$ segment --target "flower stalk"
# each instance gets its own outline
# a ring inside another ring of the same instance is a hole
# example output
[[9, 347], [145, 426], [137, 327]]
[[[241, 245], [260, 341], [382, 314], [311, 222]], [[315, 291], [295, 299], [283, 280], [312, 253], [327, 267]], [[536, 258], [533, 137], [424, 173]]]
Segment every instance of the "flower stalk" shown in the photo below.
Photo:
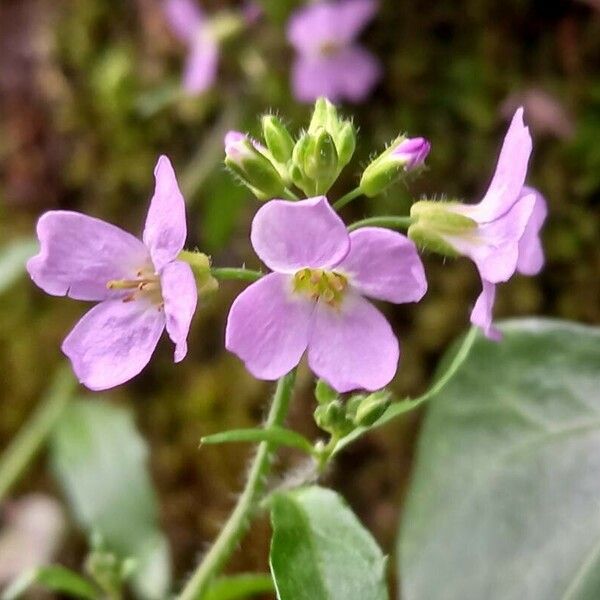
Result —
[[408, 229], [414, 221], [413, 217], [405, 216], [377, 216], [360, 220], [350, 225], [347, 230], [351, 232], [363, 227], [369, 227], [373, 226], [380, 227], [386, 227], [394, 229]]
[[[248, 529], [251, 520], [258, 507], [265, 488], [265, 482], [271, 468], [275, 445], [269, 442], [262, 442], [259, 446], [251, 467], [246, 485], [231, 515], [216, 540], [179, 596], [176, 600], [200, 600], [204, 595], [229, 558]], [[295, 380], [295, 369], [279, 380], [264, 427], [282, 426], [287, 414]]]

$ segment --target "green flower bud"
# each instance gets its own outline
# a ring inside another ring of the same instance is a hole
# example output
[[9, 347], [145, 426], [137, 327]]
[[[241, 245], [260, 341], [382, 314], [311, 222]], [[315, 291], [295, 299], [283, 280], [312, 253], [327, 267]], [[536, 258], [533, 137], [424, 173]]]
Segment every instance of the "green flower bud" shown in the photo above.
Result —
[[470, 235], [477, 227], [477, 223], [471, 218], [450, 210], [454, 206], [459, 205], [458, 202], [424, 201], [419, 201], [412, 206], [410, 214], [414, 222], [409, 228], [407, 234], [416, 244], [429, 250], [450, 257], [455, 257], [460, 255], [447, 238], [466, 236]]
[[319, 379], [316, 384], [315, 389], [315, 395], [317, 402], [321, 405], [327, 404], [334, 401], [338, 399], [338, 393], [326, 383], [323, 379]]
[[354, 153], [356, 146], [356, 130], [352, 122], [347, 121], [342, 127], [337, 135], [334, 139], [338, 155], [339, 168], [340, 170], [350, 162]]
[[262, 127], [264, 139], [268, 149], [275, 160], [281, 163], [287, 163], [291, 158], [294, 146], [294, 142], [289, 132], [281, 120], [273, 115], [264, 115], [262, 119]]
[[342, 436], [352, 430], [354, 426], [346, 417], [346, 412], [343, 403], [338, 400], [334, 401], [317, 407], [314, 412], [314, 418], [318, 427], [330, 433]]
[[369, 395], [361, 401], [357, 408], [354, 419], [354, 423], [359, 426], [369, 427], [375, 423], [385, 412], [391, 403], [391, 396], [388, 391], [382, 390]]
[[265, 154], [266, 150], [241, 133], [232, 131], [225, 136], [225, 151], [226, 155], [225, 162], [226, 166], [236, 173], [240, 178], [253, 192], [261, 200], [267, 200], [282, 195], [285, 188], [285, 184], [280, 174]]
[[198, 290], [198, 295], [202, 297], [206, 296], [218, 290], [219, 286], [218, 281], [211, 275], [211, 264], [210, 257], [203, 253], [195, 251], [184, 251], [179, 254], [178, 259], [188, 263], [192, 269], [193, 273], [195, 277]]
[[321, 129], [311, 136], [311, 142], [304, 157], [303, 171], [306, 177], [315, 182], [315, 193], [319, 194], [326, 193], [337, 177], [338, 173], [338, 159], [337, 152], [333, 138], [325, 129]]
[[323, 128], [331, 134], [338, 131], [340, 127], [340, 120], [335, 105], [331, 103], [326, 97], [321, 97], [316, 100], [314, 109], [308, 131], [310, 133], [315, 133], [318, 129]]

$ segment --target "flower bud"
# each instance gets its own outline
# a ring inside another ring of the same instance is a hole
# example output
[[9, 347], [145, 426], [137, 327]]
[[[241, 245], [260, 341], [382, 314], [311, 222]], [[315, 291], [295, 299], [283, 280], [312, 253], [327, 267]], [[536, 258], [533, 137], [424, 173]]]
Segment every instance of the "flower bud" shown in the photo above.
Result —
[[391, 396], [388, 391], [384, 390], [370, 394], [358, 404], [354, 418], [354, 423], [359, 426], [369, 427], [375, 423], [385, 412], [391, 403]]
[[316, 384], [315, 389], [315, 395], [317, 402], [321, 405], [327, 404], [334, 401], [338, 399], [338, 393], [326, 383], [323, 379], [319, 379]]
[[333, 401], [319, 406], [314, 410], [314, 418], [318, 427], [332, 434], [340, 435], [344, 435], [353, 429], [353, 425], [346, 417], [346, 412], [343, 403], [337, 399]]
[[294, 146], [294, 142], [289, 132], [281, 120], [273, 115], [264, 115], [262, 119], [262, 125], [263, 135], [268, 149], [275, 160], [281, 163], [286, 163], [290, 160]]
[[314, 109], [308, 131], [310, 133], [315, 133], [318, 129], [323, 128], [329, 132], [337, 131], [340, 127], [339, 118], [336, 107], [326, 97], [321, 97], [316, 100]]
[[327, 192], [337, 177], [338, 173], [338, 159], [337, 152], [334, 141], [330, 134], [324, 129], [320, 129], [315, 134], [311, 135], [311, 142], [304, 157], [303, 171], [306, 177], [315, 182], [315, 194], [321, 194]]
[[448, 238], [466, 236], [470, 235], [478, 225], [474, 220], [450, 209], [454, 206], [461, 206], [458, 202], [425, 201], [416, 202], [411, 208], [410, 214], [414, 223], [409, 227], [407, 235], [419, 246], [446, 256], [455, 257], [459, 255], [457, 251], [451, 244]]
[[335, 143], [338, 155], [339, 168], [340, 170], [349, 163], [354, 153], [356, 146], [356, 130], [354, 126], [351, 122], [347, 121], [342, 127], [339, 132], [334, 138]]
[[282, 177], [274, 166], [264, 153], [267, 150], [240, 132], [230, 131], [225, 137], [225, 165], [237, 174], [259, 199], [266, 200], [281, 195], [285, 187]]
[[361, 178], [360, 187], [362, 192], [369, 197], [375, 196], [382, 192], [401, 177], [403, 173], [413, 171], [421, 167], [430, 150], [430, 143], [423, 138], [406, 138], [400, 135], [391, 146], [367, 166]]

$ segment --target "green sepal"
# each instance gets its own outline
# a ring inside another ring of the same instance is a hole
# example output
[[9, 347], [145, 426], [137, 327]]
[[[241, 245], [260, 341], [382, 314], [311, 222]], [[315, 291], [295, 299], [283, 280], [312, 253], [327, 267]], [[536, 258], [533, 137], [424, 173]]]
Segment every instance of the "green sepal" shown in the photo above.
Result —
[[262, 126], [263, 136], [268, 149], [275, 161], [285, 164], [291, 159], [294, 146], [294, 142], [289, 132], [283, 123], [278, 117], [269, 114], [262, 117]]

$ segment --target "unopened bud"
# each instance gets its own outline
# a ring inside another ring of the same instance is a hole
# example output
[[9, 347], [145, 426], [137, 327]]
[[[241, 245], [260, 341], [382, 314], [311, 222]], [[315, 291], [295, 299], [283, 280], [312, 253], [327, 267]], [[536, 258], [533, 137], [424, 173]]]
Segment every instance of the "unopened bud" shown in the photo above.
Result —
[[259, 199], [266, 200], [281, 195], [284, 190], [285, 185], [278, 171], [265, 154], [266, 150], [247, 136], [239, 132], [231, 131], [225, 137], [225, 164], [240, 177]]
[[339, 132], [334, 138], [335, 143], [338, 155], [339, 166], [338, 167], [340, 170], [350, 162], [354, 153], [356, 146], [356, 130], [354, 126], [351, 122], [347, 121], [342, 127]]
[[346, 418], [346, 414], [344, 406], [340, 400], [334, 400], [334, 401], [317, 407], [314, 412], [314, 418], [318, 427], [330, 433], [338, 435], [344, 435], [353, 429], [353, 424]]
[[317, 402], [321, 405], [327, 404], [334, 401], [338, 399], [338, 393], [322, 379], [319, 379], [316, 384], [315, 389], [315, 395]]
[[419, 246], [446, 256], [454, 257], [460, 254], [451, 243], [451, 239], [471, 235], [477, 224], [474, 220], [451, 209], [461, 205], [457, 202], [429, 201], [425, 200], [414, 203], [410, 213], [413, 223], [409, 228], [407, 235]]
[[336, 131], [340, 128], [339, 119], [336, 107], [326, 97], [319, 97], [316, 101], [308, 132], [311, 133], [316, 133], [318, 129], [323, 128], [331, 133]]
[[327, 192], [337, 177], [338, 171], [338, 161], [337, 152], [333, 138], [326, 130], [321, 129], [311, 136], [311, 142], [304, 157], [303, 171], [306, 177], [315, 183], [315, 193], [320, 194]]
[[373, 197], [382, 192], [401, 177], [403, 173], [413, 171], [421, 167], [430, 150], [430, 143], [423, 138], [405, 138], [401, 136], [379, 156], [367, 166], [361, 178], [360, 186], [361, 190], [366, 196]]
[[369, 395], [361, 401], [356, 410], [354, 421], [356, 425], [368, 427], [374, 424], [385, 412], [391, 403], [391, 394], [384, 390]]
[[289, 132], [281, 120], [273, 115], [264, 115], [262, 119], [262, 127], [264, 139], [268, 149], [275, 160], [281, 163], [286, 163], [290, 160], [294, 146], [294, 142]]

